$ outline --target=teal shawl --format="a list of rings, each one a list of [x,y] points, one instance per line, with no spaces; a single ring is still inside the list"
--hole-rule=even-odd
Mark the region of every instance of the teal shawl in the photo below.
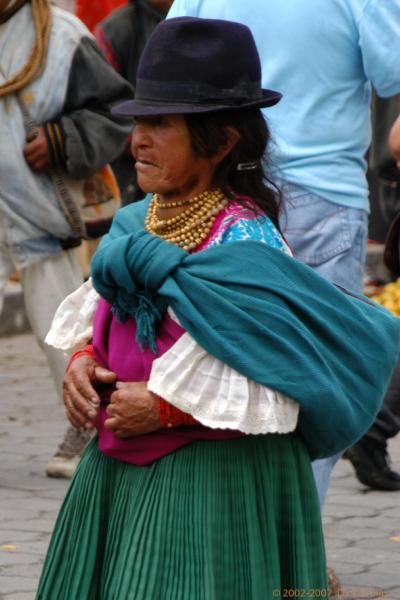
[[[296,400],[300,405],[299,426],[312,458],[329,456],[353,444],[369,428],[381,405],[400,347],[400,322],[387,311],[362,296],[352,296],[328,282],[308,267],[283,253],[257,241],[241,241],[210,248],[192,255],[146,232],[143,223],[147,207],[147,200],[119,210],[109,234],[104,238],[92,262],[93,287],[109,302],[120,319],[132,316],[137,321],[139,341],[154,344],[155,327],[168,305],[173,309],[181,324],[202,348],[246,377]]]

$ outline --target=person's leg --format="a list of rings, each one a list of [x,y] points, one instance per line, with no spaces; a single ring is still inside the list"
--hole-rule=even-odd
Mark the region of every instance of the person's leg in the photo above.
[[[62,398],[62,382],[67,362],[66,356],[60,351],[47,345],[44,341],[57,308],[64,298],[80,286],[83,281],[82,272],[76,257],[76,250],[70,250],[31,265],[21,271],[21,280],[24,291],[25,302],[28,318],[37,341],[47,357],[51,373],[55,383],[58,395]],[[74,472],[82,451],[89,438],[89,434],[81,433],[69,426],[57,452],[47,465],[46,472],[49,476],[62,477],[71,477]]]
[[[5,292],[6,286],[9,280],[11,274],[14,270],[14,268],[8,253],[6,247],[2,245],[0,240],[0,317],[2,312],[4,304]]]
[[[360,482],[369,487],[380,490],[400,491],[400,473],[392,470],[390,464],[390,459],[387,452],[387,440],[396,435],[400,430],[400,360],[394,371],[382,408],[372,426],[362,438],[352,447],[347,450],[344,456],[352,462],[356,475]]]
[[[314,460],[312,463],[312,468],[317,489],[321,511],[324,506],[329,485],[331,474],[335,465],[342,455],[342,453],[338,453],[330,457],[322,459]]]
[[[10,256],[9,249],[7,242],[7,224],[4,218],[0,214],[0,315],[1,315],[4,303],[5,290],[11,274],[15,269]]]
[[[400,430],[400,361],[398,361],[393,373],[382,407],[373,425],[367,432],[363,438],[367,442],[378,444],[386,448],[387,440],[398,434]]]
[[[352,291],[362,293],[368,222],[367,212],[334,204],[297,186],[285,183],[282,187],[284,202],[284,209],[281,220],[282,231],[297,258],[307,264],[328,280]],[[323,508],[332,471],[341,454],[337,454],[328,458],[314,461],[313,470],[318,492],[321,509]]]
[[[39,261],[27,267],[21,271],[21,282],[23,287],[25,303],[28,318],[34,334],[40,346],[46,355],[59,397],[62,397],[62,382],[67,362],[66,356],[60,351],[45,344],[44,340],[50,328],[53,317],[58,307],[65,297],[80,286],[83,282],[83,276],[75,255],[76,250],[68,250],[56,255],[45,260]]]

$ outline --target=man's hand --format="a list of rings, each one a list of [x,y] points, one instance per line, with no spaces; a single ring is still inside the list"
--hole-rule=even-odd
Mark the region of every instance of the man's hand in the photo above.
[[[147,389],[147,382],[127,382],[129,383],[118,382],[116,385],[117,390],[113,392],[110,398],[110,403],[107,407],[107,413],[110,418],[105,421],[105,428],[114,431],[117,437],[126,438],[153,432],[161,429],[158,411],[158,397]]]
[[[74,360],[65,374],[63,383],[64,397],[64,402],[66,409],[68,418],[73,426],[78,429],[92,427],[92,421],[96,418],[100,401],[99,396],[95,388],[98,383],[109,384],[113,384],[116,379],[116,374],[102,367],[100,367],[93,357],[83,355]]]
[[[39,127],[36,134],[32,133],[28,135],[27,142],[23,150],[25,158],[32,170],[40,172],[48,170],[51,165],[50,151],[44,131],[43,127]]]

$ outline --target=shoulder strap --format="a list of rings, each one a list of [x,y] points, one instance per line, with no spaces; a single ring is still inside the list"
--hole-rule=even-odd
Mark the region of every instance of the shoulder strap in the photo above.
[[[19,94],[16,94],[15,96],[23,117],[24,123],[26,129],[28,134],[32,134],[36,137],[38,133],[38,125],[33,119],[26,105]]]

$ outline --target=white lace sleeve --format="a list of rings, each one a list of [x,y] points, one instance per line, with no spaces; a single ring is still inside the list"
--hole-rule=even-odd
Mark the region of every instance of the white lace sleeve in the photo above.
[[[93,330],[93,319],[97,306],[99,298],[98,294],[92,285],[91,278],[76,290],[65,298],[58,308],[53,319],[50,329],[45,339],[46,343],[69,354],[73,353],[80,349],[89,343],[92,338]]]
[[[296,429],[299,407],[297,403],[281,394],[245,378],[236,371],[203,350],[188,333],[184,333],[170,350],[154,361],[148,385],[149,390],[157,394],[181,410],[190,414],[207,427],[239,430],[248,434],[287,433]]]

